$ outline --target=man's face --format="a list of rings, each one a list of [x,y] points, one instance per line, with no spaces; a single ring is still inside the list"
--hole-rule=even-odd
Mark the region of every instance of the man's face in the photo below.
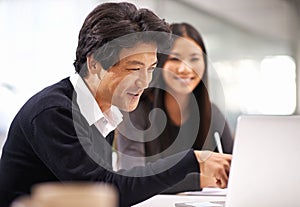
[[[132,111],[137,107],[140,97],[144,90],[149,84],[152,79],[152,75],[153,71],[156,66],[157,62],[157,47],[155,43],[140,43],[142,42],[136,44],[133,48],[125,48],[121,49],[119,56],[119,62],[115,65],[108,69],[106,73],[103,77],[98,88],[97,92],[97,96],[101,97],[101,101],[104,106],[107,105],[107,106],[114,105],[120,109],[128,112]]]

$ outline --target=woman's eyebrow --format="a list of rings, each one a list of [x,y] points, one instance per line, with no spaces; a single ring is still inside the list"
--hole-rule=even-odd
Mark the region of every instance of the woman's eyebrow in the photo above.
[[[199,52],[190,54],[190,56],[201,56],[203,54],[201,53],[197,53]]]

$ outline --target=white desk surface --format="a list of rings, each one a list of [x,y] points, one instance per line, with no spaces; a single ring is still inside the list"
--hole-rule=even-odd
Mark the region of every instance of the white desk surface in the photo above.
[[[217,201],[225,201],[226,197],[224,196],[205,196],[185,195],[168,195],[162,194],[164,195],[157,195],[145,201],[140,203],[133,206],[131,207],[175,207],[175,203],[190,202],[198,202]]]

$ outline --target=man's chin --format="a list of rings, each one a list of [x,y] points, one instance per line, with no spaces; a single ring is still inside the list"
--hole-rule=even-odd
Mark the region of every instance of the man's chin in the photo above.
[[[138,104],[129,104],[131,105],[123,106],[118,107],[119,109],[125,112],[130,112],[134,111],[137,107]]]
[[[135,110],[137,107],[137,105],[133,106],[127,108],[127,112],[131,112]]]

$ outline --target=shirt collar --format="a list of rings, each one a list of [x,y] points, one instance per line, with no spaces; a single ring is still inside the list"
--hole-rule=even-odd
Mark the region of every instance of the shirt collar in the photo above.
[[[117,126],[122,120],[122,115],[118,108],[117,107],[112,105],[110,109],[106,112],[103,113],[97,103],[94,97],[83,80],[79,75],[78,73],[77,73],[70,76],[70,80],[74,88],[74,89],[77,94],[77,102],[81,112],[89,124],[90,126],[94,124],[100,120],[100,119],[104,119],[113,127],[110,127],[110,131],[114,130]],[[107,132],[103,133],[107,135]],[[103,134],[101,131],[100,132]]]

